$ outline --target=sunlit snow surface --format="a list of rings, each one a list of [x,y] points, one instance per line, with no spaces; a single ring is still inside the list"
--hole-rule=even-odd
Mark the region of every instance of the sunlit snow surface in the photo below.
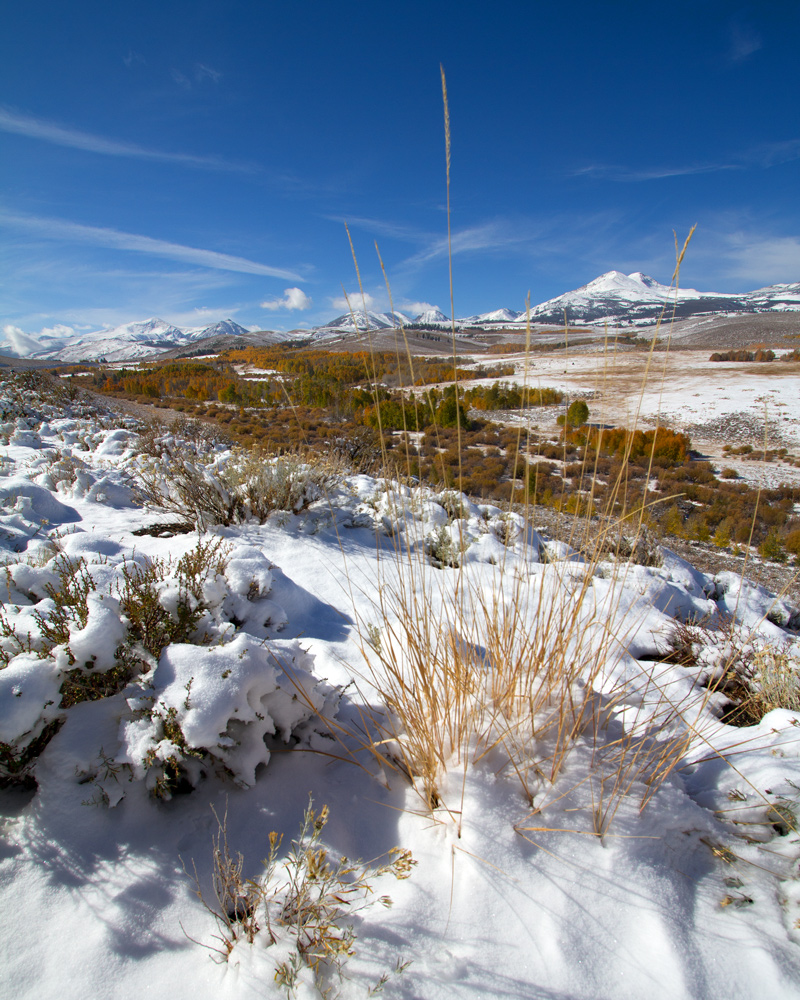
[[[226,813],[231,848],[244,854],[246,875],[258,876],[271,829],[293,837],[309,797],[331,808],[324,844],[349,857],[374,858],[397,845],[410,849],[419,863],[409,880],[375,888],[394,897],[394,908],[373,907],[355,918],[356,950],[335,990],[359,998],[399,959],[413,964],[385,987],[384,995],[412,998],[792,998],[800,995],[800,842],[769,822],[768,802],[793,810],[798,805],[800,717],[778,709],[753,728],[731,728],[718,720],[719,699],[704,699],[697,672],[657,661],[674,621],[729,612],[753,631],[748,642],[798,645],[786,605],[729,573],[711,579],[667,552],[660,568],[599,563],[584,598],[586,621],[606,622],[621,641],[605,645],[607,659],[596,683],[605,691],[625,680],[630,692],[613,725],[644,720],[653,709],[651,675],[682,710],[691,738],[685,759],[639,815],[640,787],[623,799],[602,841],[592,834],[591,745],[579,740],[555,785],[535,780],[535,816],[508,764],[493,752],[465,770],[454,763],[441,788],[446,805],[431,816],[404,777],[363,754],[351,761],[343,745],[318,734],[296,748],[266,754],[261,734],[238,763],[239,785],[210,774],[189,794],[158,802],[133,775],[133,743],[122,743],[132,712],[125,695],[75,706],[39,760],[36,796],[1,791],[0,908],[3,994],[16,998],[241,998],[283,995],[274,981],[276,961],[264,938],[236,945],[227,964],[216,965],[197,941],[211,943],[217,928],[194,894],[186,868],[208,885],[215,816]],[[258,649],[289,648],[321,685],[347,685],[365,669],[354,623],[382,628],[375,601],[399,579],[427,591],[432,617],[448,614],[456,580],[471,594],[496,590],[512,578],[562,601],[577,593],[582,564],[566,548],[538,536],[492,507],[465,504],[456,522],[444,510],[453,499],[354,475],[305,511],[218,531],[239,556],[216,583],[216,645],[169,647],[160,660],[162,692],[182,690],[185,676],[230,657],[242,687],[191,688],[199,739],[208,740],[217,710],[223,722],[240,690],[265,699],[275,690],[272,668],[257,669]],[[124,558],[178,557],[198,543],[196,534],[157,538],[131,533],[164,517],[133,505],[127,479],[139,462],[135,429],[86,411],[57,412],[32,399],[27,414],[6,422],[0,482],[0,543],[10,570],[5,613],[20,624],[42,596],[48,565],[47,537],[59,531],[65,551],[84,558],[98,581],[109,579]],[[20,654],[0,674],[0,710],[6,739],[37,697],[56,701],[55,664]],[[425,560],[425,539],[444,529],[466,545],[463,569],[435,569]],[[81,637],[101,662],[119,640],[100,600]],[[344,691],[338,722],[357,730],[361,702],[377,697],[364,681]],[[244,604],[252,581],[270,613],[248,618]],[[56,458],[71,454],[79,471],[73,481],[59,479]],[[291,722],[297,709],[273,704],[269,718]],[[99,775],[101,758],[113,763],[116,775]],[[298,996],[315,995],[301,983]]]

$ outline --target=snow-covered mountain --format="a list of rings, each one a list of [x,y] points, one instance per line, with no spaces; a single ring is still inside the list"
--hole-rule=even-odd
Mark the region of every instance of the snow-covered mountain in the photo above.
[[[464,325],[474,325],[499,324],[503,325],[525,319],[525,314],[521,313],[505,308],[502,308],[489,312],[469,317],[461,322]]]
[[[226,319],[218,322],[210,326],[204,327],[193,328],[183,331],[186,337],[194,341],[203,339],[214,336],[240,336],[248,332],[245,328],[230,319]]]
[[[800,283],[772,285],[746,293],[701,292],[690,288],[675,289],[640,271],[626,274],[613,269],[582,286],[531,308],[530,315],[533,323],[563,325],[566,313],[569,322],[587,325],[609,323],[615,326],[647,326],[655,324],[663,314],[680,319],[701,315],[800,311]],[[389,329],[398,325],[451,327],[451,320],[436,307],[410,319],[404,314],[368,313],[370,330]],[[527,314],[506,308],[495,310],[458,319],[454,322],[458,328],[524,326]],[[333,333],[356,332],[352,316],[346,314],[317,329],[316,335],[329,336]],[[362,311],[355,316],[359,332],[367,329]]]
[[[44,350],[33,354],[35,358],[56,359],[70,363],[101,360],[114,361],[134,360],[158,354],[214,336],[223,335],[239,336],[248,332],[242,327],[230,319],[202,328],[182,329],[157,318],[151,318],[144,321],[125,324],[115,328],[78,334],[56,342],[47,343]]]
[[[699,316],[800,312],[800,282],[771,285],[745,293],[702,292],[689,288],[677,290],[639,271],[625,274],[614,269],[580,287],[531,308],[530,315],[533,323],[563,325],[566,316],[569,323],[582,325],[653,326],[662,314],[681,320]],[[230,341],[249,332],[230,318],[206,327],[180,328],[157,318],[87,333],[74,333],[67,327],[57,327],[38,338],[22,337],[26,341],[39,344],[28,356],[37,359],[56,359],[64,362],[137,360],[209,341],[209,351],[234,346]],[[436,326],[449,330],[452,321],[435,306],[413,317],[401,312],[391,313],[371,311],[343,314],[313,330],[271,335],[265,342],[263,331],[257,343],[278,342],[288,336],[323,340],[348,334],[387,330],[402,326]],[[493,328],[525,326],[526,314],[503,308],[455,320],[456,328],[474,327]],[[0,351],[15,355],[27,349],[11,342],[0,343]]]
[[[317,328],[317,333],[324,335],[333,332],[343,333],[347,332],[351,333],[364,332],[368,330],[376,330],[393,329],[399,325],[404,326],[412,323],[411,318],[400,312],[386,313],[358,310],[352,314],[348,313],[334,319]]]
[[[437,326],[442,325],[450,325],[450,319],[437,307],[433,307],[424,311],[415,317],[413,321],[414,325],[433,325]]]
[[[666,307],[668,316],[683,319],[702,314],[725,313],[753,313],[767,311],[800,310],[800,284],[774,285],[751,292],[736,294],[699,291],[687,288],[674,289],[641,272],[626,275],[618,271],[610,271],[579,288],[532,308],[531,319],[540,323],[564,323],[565,310],[569,321],[587,324],[609,322],[619,325],[649,326],[657,321]]]

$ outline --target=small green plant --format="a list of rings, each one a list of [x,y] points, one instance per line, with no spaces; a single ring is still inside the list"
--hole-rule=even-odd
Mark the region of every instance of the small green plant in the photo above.
[[[130,644],[137,642],[156,660],[165,646],[171,643],[195,642],[201,644],[208,641],[208,636],[196,636],[198,625],[209,606],[203,597],[203,586],[207,578],[224,573],[229,546],[220,539],[211,537],[205,541],[199,537],[195,546],[179,559],[174,569],[168,559],[147,559],[142,562],[124,561],[121,571],[121,581],[117,587],[121,610],[129,622]],[[173,576],[178,589],[177,597],[169,610],[161,600],[165,581]]]
[[[95,585],[84,559],[71,560],[67,555],[60,555],[54,566],[59,581],[57,587],[49,583],[45,586],[45,590],[53,605],[47,614],[43,614],[37,610],[34,616],[44,642],[44,646],[40,655],[47,657],[55,646],[69,643],[70,635],[70,628],[77,623],[81,629],[86,626],[88,619],[87,596],[95,590]],[[71,663],[75,662],[74,657],[67,646],[67,652]]]
[[[572,401],[565,414],[560,415],[557,419],[557,423],[561,426],[573,428],[582,426],[587,423],[590,413],[588,405],[584,400],[581,399]]]
[[[451,534],[447,527],[443,525],[433,531],[426,540],[425,549],[433,565],[439,568],[449,567],[454,568],[459,566],[461,554],[458,547],[454,542]]]
[[[781,563],[787,562],[787,554],[783,544],[778,534],[777,530],[773,529],[759,547],[758,551],[761,557],[765,560]]]

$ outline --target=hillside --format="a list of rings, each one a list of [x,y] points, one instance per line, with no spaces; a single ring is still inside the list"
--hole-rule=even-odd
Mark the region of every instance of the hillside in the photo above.
[[[351,473],[318,459],[254,462],[191,422],[149,430],[29,377],[2,383],[4,451],[0,523],[5,564],[0,709],[1,906],[4,978],[15,997],[128,998],[166,981],[175,1000],[338,993],[361,998],[379,984],[387,996],[430,998],[508,996],[703,998],[796,998],[800,956],[798,614],[783,601],[732,572],[704,574],[666,549],[624,558],[550,539],[517,514],[455,494]]]

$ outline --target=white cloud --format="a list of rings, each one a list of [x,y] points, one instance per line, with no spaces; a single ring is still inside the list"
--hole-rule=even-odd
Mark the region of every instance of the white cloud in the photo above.
[[[20,356],[34,352],[40,348],[38,341],[26,334],[19,328],[10,324],[7,324],[2,327],[3,341],[2,347],[10,351],[14,354]]]
[[[299,276],[293,272],[224,253],[186,246],[144,236],[105,228],[84,225],[63,220],[38,217],[6,214],[0,210],[0,224],[34,233],[41,238],[60,240],[149,254],[214,269],[282,278],[290,280],[298,280]]]
[[[572,172],[572,176],[589,176],[614,181],[631,182],[655,180],[733,170],[744,169],[744,163],[726,162],[693,164],[670,166],[666,165],[639,169],[630,169],[622,166],[607,164],[596,164],[577,169]]]
[[[728,245],[725,255],[730,263],[727,274],[732,278],[742,279],[757,285],[767,285],[775,283],[796,281],[800,271],[800,239],[792,236],[781,237],[734,233],[724,238]]]
[[[530,234],[502,220],[495,220],[454,232],[449,245],[446,235],[436,239],[426,247],[404,261],[403,265],[416,266],[446,256],[450,248],[453,255],[467,252],[500,250],[526,243],[530,238]]]
[[[53,339],[61,341],[73,336],[75,332],[73,327],[63,324],[56,323],[53,327],[45,327],[37,334],[38,339]]]
[[[61,345],[76,333],[72,327],[62,324],[58,324],[49,328],[45,327],[38,334],[27,334],[21,329],[11,324],[5,324],[2,329],[5,344],[18,356],[27,355]]]
[[[18,113],[6,107],[0,107],[0,131],[21,135],[61,146],[107,155],[176,163],[206,169],[252,173],[257,169],[253,165],[230,162],[214,156],[201,156],[148,149],[133,143],[108,139],[31,116]],[[179,83],[178,76],[190,87],[190,81],[178,71],[173,70],[173,76]]]
[[[726,171],[766,168],[800,159],[800,139],[791,139],[785,141],[761,144],[731,154],[728,158],[715,162],[655,166],[640,168],[631,168],[616,164],[591,164],[571,171],[572,176],[584,176],[619,182],[634,182],[656,180]]]
[[[351,309],[357,313],[363,310],[365,302],[367,310],[373,310],[378,304],[375,298],[365,291],[363,299],[360,291],[348,293],[346,296],[331,298],[331,306],[343,313],[348,313]]]
[[[287,310],[304,310],[309,308],[313,301],[300,288],[294,287],[285,289],[283,297],[265,301],[261,303],[261,307],[270,311]]]
[[[143,65],[147,65],[145,58],[137,51],[129,49],[128,54],[122,58],[126,67],[130,68],[135,62]]]
[[[404,302],[400,307],[401,311],[413,317],[430,310],[436,310],[440,308],[436,305],[421,301],[419,302]]]

